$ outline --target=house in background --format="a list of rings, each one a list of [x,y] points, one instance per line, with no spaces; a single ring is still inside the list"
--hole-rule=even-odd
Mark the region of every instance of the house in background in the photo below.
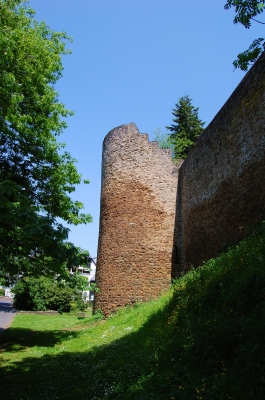
[[[77,270],[81,275],[86,277],[88,279],[89,283],[89,286],[91,283],[95,283],[96,267],[97,258],[96,257],[94,258],[89,258],[89,263],[87,267],[83,267],[79,266],[77,269]],[[86,300],[94,302],[94,291],[92,290],[88,290],[83,292],[83,293],[86,297]]]
[[[79,266],[70,270],[70,274],[74,273],[73,269],[74,270],[87,278],[90,286],[91,283],[95,283],[96,267],[97,258],[93,258],[89,258],[88,266],[84,267]],[[83,292],[84,295],[87,301],[89,301],[93,302],[94,300],[94,292],[95,291],[87,289],[89,290]],[[13,284],[9,284],[11,285],[7,287],[5,286],[0,286],[0,288],[4,288],[5,290],[5,296],[7,297],[14,298],[14,294],[11,292]],[[16,280],[15,282],[20,278],[23,276],[21,274]]]
[[[5,297],[14,298],[14,294],[12,293],[10,288],[5,288]]]

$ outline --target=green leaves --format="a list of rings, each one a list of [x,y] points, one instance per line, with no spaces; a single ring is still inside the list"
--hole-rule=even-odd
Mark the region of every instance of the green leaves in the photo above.
[[[158,142],[158,146],[163,149],[169,149],[173,150],[173,145],[171,142],[170,134],[169,136],[168,134],[163,132],[161,128],[159,126],[154,132],[155,136],[154,141]]]
[[[265,24],[265,22],[256,19],[255,17],[263,12],[265,7],[265,0],[228,0],[224,7],[227,10],[231,8],[231,7],[235,7],[236,15],[233,21],[235,24],[239,23],[243,25],[245,28],[249,29],[251,25],[252,21],[254,21],[258,23]],[[247,71],[250,65],[255,62],[260,55],[265,49],[265,38],[260,38],[253,41],[248,50],[245,51],[238,54],[237,59],[233,62],[234,68],[239,68],[244,71]]]
[[[74,302],[78,309],[84,310],[86,308],[86,304],[83,298],[81,290],[76,288],[76,286],[71,287],[67,285],[62,286],[55,280],[43,276],[39,278],[29,277],[21,279],[12,290],[15,295],[14,304],[18,309],[40,311],[53,310],[57,310],[60,312],[70,312],[72,305]]]
[[[77,272],[72,275],[70,280],[69,282],[69,286],[72,288],[76,288],[79,290],[84,291],[88,290],[89,285],[89,281],[88,281],[87,277],[81,275]]]
[[[227,10],[231,8],[231,7],[235,7],[236,15],[233,20],[235,24],[240,23],[246,27],[244,28],[249,28],[254,17],[262,13],[264,9],[265,5],[265,1],[263,0],[228,0],[224,7]]]
[[[235,68],[239,68],[244,71],[248,70],[250,64],[253,64],[264,50],[265,48],[265,39],[261,38],[257,39],[256,38],[250,46],[249,49],[239,54],[238,54],[237,58],[238,59],[233,62],[233,64]]]
[[[89,223],[92,217],[81,212],[83,203],[71,200],[70,195],[81,182],[81,177],[76,168],[76,161],[68,152],[61,152],[65,144],[57,143],[57,138],[67,126],[65,118],[73,113],[65,108],[64,104],[60,103],[54,85],[62,75],[62,54],[67,54],[66,43],[71,40],[65,32],[53,32],[45,23],[34,20],[34,13],[23,0],[0,0],[0,143],[0,255],[0,269],[19,272],[29,268],[32,273],[56,270],[69,260],[65,246],[65,241],[68,236],[68,230],[55,221],[58,217],[71,224]]]

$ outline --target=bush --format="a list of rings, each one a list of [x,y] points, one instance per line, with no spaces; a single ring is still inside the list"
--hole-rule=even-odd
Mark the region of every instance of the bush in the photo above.
[[[5,289],[0,288],[0,296],[4,296],[5,294]]]
[[[57,310],[60,312],[69,312],[71,309],[71,305],[73,294],[73,290],[69,287],[68,286],[64,287],[60,287],[57,285],[53,287],[51,292],[51,296],[48,303],[49,308],[53,310]]]
[[[12,290],[14,294],[14,305],[16,308],[28,311],[36,311],[57,310],[60,312],[69,312],[73,307],[74,302],[74,308],[82,311],[86,308],[86,304],[82,297],[82,292],[79,291],[68,286],[60,286],[56,280],[45,277],[36,278],[30,277],[25,277],[16,284]]]

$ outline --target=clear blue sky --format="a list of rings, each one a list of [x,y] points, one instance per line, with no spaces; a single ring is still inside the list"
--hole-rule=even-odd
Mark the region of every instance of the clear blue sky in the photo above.
[[[85,226],[71,227],[70,240],[77,245],[90,251],[91,256],[96,256],[97,250],[100,200],[102,142],[106,134],[115,127],[126,123],[135,122],[141,133],[148,133],[151,138],[155,129],[170,125],[172,120],[172,108],[182,95],[189,94],[193,100],[193,105],[199,108],[199,117],[208,124],[219,110],[245,74],[239,70],[233,71],[232,62],[238,53],[246,49],[253,39],[264,36],[262,25],[254,23],[248,31],[241,25],[233,25],[234,11],[224,11],[225,0],[74,0],[31,0],[30,5],[36,12],[36,19],[45,21],[54,31],[65,30],[75,41],[69,45],[73,54],[63,57],[64,75],[57,86],[61,101],[69,108],[75,111],[75,116],[68,118],[68,126],[60,140],[67,143],[67,149],[78,162],[77,166],[84,178],[89,179],[92,183],[78,187],[73,197],[85,203],[85,211],[92,215],[94,222]]]

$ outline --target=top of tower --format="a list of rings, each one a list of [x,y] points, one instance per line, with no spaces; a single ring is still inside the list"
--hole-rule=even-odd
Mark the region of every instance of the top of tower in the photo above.
[[[107,139],[109,139],[117,134],[125,134],[129,132],[131,133],[133,132],[137,134],[140,134],[140,132],[135,123],[133,122],[132,122],[128,124],[124,124],[114,128],[105,136],[104,141]]]

